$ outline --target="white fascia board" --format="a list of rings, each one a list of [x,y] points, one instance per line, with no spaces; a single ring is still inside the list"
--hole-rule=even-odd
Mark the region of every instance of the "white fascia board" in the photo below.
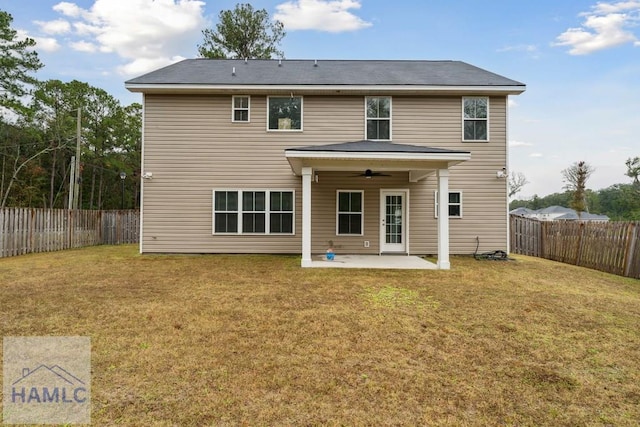
[[[323,159],[358,160],[427,160],[450,161],[464,161],[471,159],[471,154],[467,152],[457,153],[422,153],[400,152],[343,152],[321,151],[303,151],[287,150],[284,157],[291,158]]]
[[[199,84],[132,84],[125,84],[125,88],[132,92],[147,92],[152,93],[189,91],[234,92],[262,92],[285,91],[324,91],[345,93],[366,91],[375,92],[408,92],[427,93],[431,92],[440,93],[477,93],[520,94],[526,90],[526,86],[435,86],[427,85],[423,86],[417,85],[249,85],[221,85]]]

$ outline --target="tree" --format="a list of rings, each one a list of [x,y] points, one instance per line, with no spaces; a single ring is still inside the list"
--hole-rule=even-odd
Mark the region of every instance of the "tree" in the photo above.
[[[508,179],[508,197],[510,198],[522,190],[522,187],[529,183],[523,173],[519,172],[512,171]]]
[[[37,52],[30,50],[37,43],[29,37],[18,41],[16,31],[11,28],[12,16],[4,11],[0,11],[0,106],[16,112],[23,108],[19,98],[29,93],[28,86],[34,84],[37,80],[29,74],[42,68],[43,64],[39,61]]]
[[[70,172],[67,161],[74,155],[77,135],[77,109],[82,107],[81,95],[74,89],[78,82],[64,83],[59,80],[49,80],[38,82],[31,101],[30,108],[33,112],[32,117],[33,125],[39,127],[50,147],[59,149],[52,151],[50,157],[43,159],[42,166],[50,170],[48,206],[52,209],[57,204],[63,191],[68,191],[68,176]]]
[[[122,182],[118,174],[124,170],[128,177],[124,183],[128,197],[126,207],[135,207],[139,191],[139,171],[141,140],[141,105],[135,104],[122,108],[118,101],[103,90],[79,81],[63,82],[56,80],[37,82],[29,101],[12,124],[0,122],[0,205],[9,206],[56,208],[66,208],[69,193],[70,161],[76,150],[77,122],[76,108],[81,107],[81,160],[78,180],[80,184],[79,208],[111,209],[120,207]]]
[[[627,167],[627,171],[625,174],[629,177],[633,179],[633,185],[640,185],[639,177],[640,175],[640,157],[636,157],[634,158],[629,158],[625,163]]]
[[[599,194],[601,210],[605,213],[613,220],[618,220],[635,221],[640,220],[640,199],[633,184],[615,184],[607,188],[599,190]]]
[[[284,27],[281,21],[270,21],[268,13],[265,9],[256,10],[249,4],[237,4],[234,10],[227,10],[219,12],[219,21],[215,30],[209,29],[202,30],[204,41],[198,48],[199,55],[205,58],[254,59],[270,59],[275,55],[283,57],[284,53],[278,49],[279,44],[285,35]]]
[[[578,161],[568,168],[563,170],[562,174],[564,178],[565,188],[573,193],[570,205],[577,213],[580,218],[581,212],[587,211],[586,192],[586,182],[595,169],[584,161]]]

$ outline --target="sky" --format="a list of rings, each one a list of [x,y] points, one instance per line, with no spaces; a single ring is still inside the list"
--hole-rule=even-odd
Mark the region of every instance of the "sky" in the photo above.
[[[288,59],[378,59],[453,60],[463,61],[526,84],[527,92],[510,98],[508,141],[509,147],[509,171],[522,172],[529,182],[517,196],[521,199],[563,191],[562,170],[579,161],[587,161],[595,170],[586,187],[596,190],[618,183],[631,183],[626,175],[625,159],[640,156],[640,1],[545,0],[527,1],[501,0],[484,1],[470,0],[266,0],[250,2],[257,9],[265,9],[272,18],[282,21],[287,33],[280,47]],[[197,57],[197,45],[202,42],[202,29],[215,27],[219,11],[233,9],[238,1],[190,0],[83,0],[79,1],[35,0],[0,0],[0,9],[13,14],[12,28],[37,41],[36,49],[45,67],[36,74],[39,79],[79,80],[105,90],[125,105],[142,100],[141,95],[128,92],[123,86],[126,80],[183,59]]]

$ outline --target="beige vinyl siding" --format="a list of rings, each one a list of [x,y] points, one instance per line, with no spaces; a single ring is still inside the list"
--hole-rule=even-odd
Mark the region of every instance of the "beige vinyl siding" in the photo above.
[[[248,94],[251,98],[251,123],[231,122],[231,96],[145,95],[145,123],[144,160],[145,172],[153,172],[153,180],[144,180],[143,252],[228,253],[301,253],[301,178],[294,176],[284,156],[284,148],[362,140],[364,136],[364,96],[304,96],[304,132],[266,132],[266,97]],[[475,247],[475,237],[480,236],[481,250],[506,249],[506,180],[497,179],[495,173],[506,165],[506,97],[490,98],[490,142],[462,143],[461,97],[393,97],[393,142],[471,151],[471,160],[451,168],[450,188],[463,191],[463,219],[450,219],[451,253],[472,253]],[[315,254],[325,252],[328,240],[333,240],[339,253],[379,253],[379,188],[410,189],[410,252],[418,254],[435,253],[437,224],[434,215],[435,174],[417,183],[409,183],[406,171],[369,180],[351,176],[362,171],[350,173],[319,172],[319,183],[312,183],[312,249]],[[295,235],[212,235],[212,190],[216,189],[295,190]],[[336,236],[336,189],[365,190],[364,236]],[[370,240],[370,248],[364,248],[363,241]]]
[[[322,253],[327,249],[329,240],[333,241],[337,253],[344,253],[379,254],[380,228],[380,189],[408,189],[408,174],[405,172],[389,173],[390,177],[376,177],[368,179],[356,175],[363,171],[355,171],[353,172],[319,172],[319,182],[312,185],[312,203],[314,207],[312,214],[312,253]],[[336,194],[338,190],[355,191],[364,191],[364,201],[363,205],[364,217],[363,236],[336,235]],[[364,240],[370,241],[370,248],[364,248]]]

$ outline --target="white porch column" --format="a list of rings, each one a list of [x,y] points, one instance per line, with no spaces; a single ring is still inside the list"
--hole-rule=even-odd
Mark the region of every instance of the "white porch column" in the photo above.
[[[303,167],[302,170],[302,254],[301,267],[311,267],[312,260],[311,259],[311,208],[312,204],[311,197],[311,187],[313,170],[309,167]]]
[[[438,223],[437,227],[438,231],[438,254],[437,262],[438,268],[446,270],[450,269],[449,250],[449,212],[448,208],[449,200],[448,192],[449,182],[449,169],[439,169],[437,173],[438,183]]]

